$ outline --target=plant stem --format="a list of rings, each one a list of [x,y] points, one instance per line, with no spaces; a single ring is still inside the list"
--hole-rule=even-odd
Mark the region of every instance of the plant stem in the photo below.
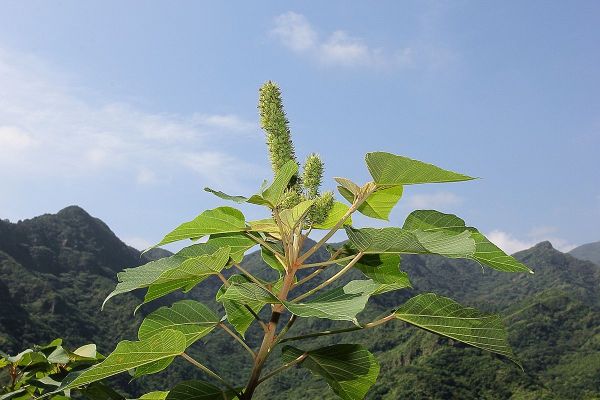
[[[273,254],[278,256],[284,259],[284,255],[272,248],[268,243],[258,236],[253,235],[249,233],[245,232],[245,235],[252,239],[259,244],[263,246],[273,253]]]
[[[267,292],[271,293],[271,292],[259,279],[255,277],[244,268],[240,265],[236,263],[237,264],[232,264],[240,271],[249,279],[254,283],[261,287],[262,289],[267,291]]]
[[[354,257],[348,264],[334,275],[319,285],[312,289],[300,295],[292,300],[291,301],[295,303],[313,294],[329,285],[338,279],[352,268],[359,260],[362,257],[363,253],[359,251]]]
[[[360,205],[375,191],[376,187],[374,184],[371,189],[367,190],[358,197],[355,200],[351,206],[332,229],[320,240],[301,256],[297,260],[298,263],[303,263],[307,259],[313,254],[324,244],[342,227],[346,220],[350,217],[353,212],[357,210]]]
[[[325,270],[325,268],[321,268],[314,271],[313,272],[297,282],[295,285],[298,286],[308,281],[318,275]]]
[[[325,331],[302,335],[295,336],[284,339],[279,342],[281,343],[291,341],[300,340],[317,337],[330,335],[355,331],[360,330],[373,328],[395,319],[395,314],[393,313],[385,317],[366,324],[360,327],[353,327],[342,329]]]
[[[314,263],[300,265],[299,269],[311,268],[312,267],[325,266],[337,263],[343,261],[348,260],[353,258],[355,256],[351,256],[343,257],[339,259],[330,259],[326,261]]]
[[[191,357],[185,353],[180,354],[184,359],[203,371],[210,376],[216,379],[226,386],[229,389],[235,392],[239,396],[240,394],[232,385],[217,374]]]
[[[251,355],[254,360],[256,356],[256,355],[254,351],[245,343],[245,341],[228,328],[224,323],[220,323],[219,326],[226,332],[242,345]]]
[[[270,378],[283,371],[303,361],[308,355],[308,353],[305,353],[300,356],[294,360],[289,362],[270,372],[263,377],[258,381],[259,384]]]

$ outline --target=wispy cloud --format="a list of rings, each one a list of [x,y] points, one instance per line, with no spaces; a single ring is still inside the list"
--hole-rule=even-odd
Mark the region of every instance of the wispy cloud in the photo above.
[[[455,194],[450,192],[441,191],[433,193],[409,195],[405,200],[407,206],[412,209],[443,209],[460,205],[463,203],[463,199]]]
[[[287,12],[274,18],[274,27],[270,32],[284,46],[296,53],[308,56],[325,65],[334,66],[357,67],[405,67],[413,65],[413,50],[409,47],[405,47],[392,51],[387,51],[381,48],[373,47],[366,43],[364,39],[354,36],[343,30],[337,30],[322,37],[304,15],[292,12]]]
[[[558,228],[554,227],[545,226],[533,228],[524,238],[516,238],[513,234],[500,230],[494,230],[486,234],[489,240],[506,252],[510,254],[527,249],[542,241],[549,241],[557,249],[563,252],[568,252],[577,246],[564,239],[557,236]]]
[[[109,173],[132,178],[131,182],[139,184],[154,184],[168,177],[175,167],[195,172],[210,183],[219,183],[232,186],[249,175],[252,170],[247,163],[241,163],[235,156],[218,151],[214,143],[227,137],[244,138],[258,134],[258,124],[233,114],[213,115],[199,112],[189,115],[147,112],[129,103],[98,101],[64,78],[45,67],[44,60],[0,48],[0,85],[2,92],[0,99],[0,179],[10,176],[14,178],[17,170],[21,179],[37,177],[72,177],[87,178]]]

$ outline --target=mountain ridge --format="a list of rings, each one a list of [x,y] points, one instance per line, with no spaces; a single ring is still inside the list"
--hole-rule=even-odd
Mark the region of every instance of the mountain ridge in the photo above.
[[[434,398],[583,398],[600,395],[600,388],[595,378],[600,372],[600,289],[600,269],[597,265],[559,252],[548,242],[542,242],[531,248],[515,254],[517,258],[534,268],[535,274],[510,274],[484,269],[473,261],[444,259],[440,257],[408,255],[402,257],[401,268],[409,273],[414,289],[392,292],[377,297],[358,318],[363,321],[398,305],[416,293],[432,291],[455,299],[463,304],[502,314],[508,326],[510,340],[526,368],[525,374],[503,360],[472,348],[457,348],[451,341],[396,323],[338,338],[345,341],[363,343],[380,357],[382,365],[380,380],[369,394],[369,399]],[[43,343],[60,336],[72,347],[91,342],[98,343],[100,351],[107,355],[119,339],[133,338],[144,315],[168,301],[151,303],[133,317],[131,312],[140,301],[139,293],[116,296],[101,313],[99,304],[114,287],[116,271],[149,261],[120,240],[107,225],[75,205],[58,212],[15,223],[0,221],[0,349],[12,354],[34,343]],[[217,332],[192,351],[198,359],[236,381],[246,373],[245,359],[228,337]],[[276,378],[259,387],[257,399],[278,398],[301,399],[312,398],[333,399],[321,381],[310,379],[300,368],[287,371],[287,381]],[[176,361],[168,371],[128,383],[125,377],[116,381],[118,387],[134,396],[153,389],[167,389],[179,380],[201,377]],[[208,280],[188,294],[215,309],[214,293],[221,283],[217,280]],[[335,324],[324,320],[312,319],[296,323],[293,334],[328,329]],[[254,271],[266,270],[258,253],[254,252],[245,256],[244,265]],[[334,337],[326,337],[309,343],[299,342],[303,347],[332,344]],[[258,335],[251,328],[246,335],[251,344]],[[346,279],[360,278],[360,272],[353,271]],[[229,354],[226,362],[214,354]],[[584,360],[589,366],[582,371],[580,367]],[[182,298],[179,293],[170,298]]]

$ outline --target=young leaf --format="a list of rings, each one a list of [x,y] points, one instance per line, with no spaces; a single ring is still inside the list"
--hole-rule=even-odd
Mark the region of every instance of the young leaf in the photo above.
[[[340,177],[335,177],[334,179],[340,186],[341,187],[345,189],[354,196],[358,195],[361,189],[360,186],[350,180],[346,178]],[[351,202],[353,201],[348,200]]]
[[[298,165],[295,160],[288,160],[281,168],[275,177],[273,183],[262,192],[262,197],[271,204],[272,207],[276,207],[280,202],[282,200],[283,194],[293,176],[297,175],[298,171]]]
[[[280,218],[284,228],[290,233],[306,215],[311,207],[315,201],[313,200],[307,200],[303,201],[290,209],[286,209],[282,210],[280,214]]]
[[[384,220],[388,220],[390,212],[400,199],[403,193],[403,188],[400,184],[395,186],[385,187],[379,188],[369,195],[365,201],[358,207],[358,211],[365,215],[370,217]],[[345,199],[351,203],[354,201],[354,194],[344,187],[340,186],[338,188],[340,193]]]
[[[494,269],[506,272],[532,272],[529,268],[514,258],[508,255],[492,243],[483,235],[474,228],[470,227],[466,227],[464,220],[452,214],[446,214],[432,210],[418,210],[412,212],[405,221],[403,228],[410,230],[419,230],[427,232],[435,232],[444,231],[459,232],[468,230],[475,243],[475,251],[472,258]]]
[[[464,258],[471,257],[475,252],[475,243],[468,231],[459,232],[449,231],[414,231],[398,228],[371,228],[357,229],[350,227],[346,227],[346,232],[352,245],[364,253],[398,253],[421,254],[436,254],[451,258]]]
[[[220,198],[226,200],[233,201],[237,203],[243,203],[248,201],[248,197],[241,196],[229,195],[221,191],[215,190],[208,187],[206,187],[203,189],[207,192],[211,193]]]
[[[162,331],[169,329],[177,330],[181,332],[185,335],[187,346],[189,346],[199,339],[211,332],[220,323],[220,318],[211,310],[203,304],[193,300],[183,300],[175,303],[170,307],[164,306],[156,310],[147,316],[139,327],[138,338],[141,340],[147,339]]]
[[[172,358],[183,353],[186,347],[186,339],[184,334],[176,330],[168,329],[144,340],[134,342],[130,341],[124,341],[120,342],[112,353],[102,362],[88,369],[77,375],[73,374],[68,376],[57,391],[61,391],[104,379],[111,376],[161,360]]]
[[[485,314],[473,308],[463,306],[448,298],[442,297],[432,293],[424,293],[410,299],[395,312],[396,318],[424,329],[485,350],[505,356],[520,366],[507,341],[507,333],[502,323],[500,316],[496,315]]]
[[[185,239],[198,239],[204,236],[214,234],[236,232],[240,232],[246,230],[245,219],[243,214],[237,209],[230,207],[219,207],[214,209],[205,211],[198,216],[193,220],[182,224],[165,236],[155,247]]]
[[[433,165],[405,157],[383,152],[373,152],[366,155],[366,162],[370,173],[377,185],[403,185],[427,183],[432,183],[453,182],[471,180],[475,178],[454,172],[445,170]]]
[[[334,227],[343,216],[348,211],[349,207],[343,203],[335,201],[332,208],[329,212],[325,220],[320,223],[315,223],[312,227],[316,229],[330,229]],[[345,220],[344,225],[352,225],[352,219],[350,216]]]
[[[235,398],[236,394],[229,390],[224,391],[208,383],[197,380],[187,381],[179,383],[174,387],[171,390],[167,395],[165,400],[231,400]]]
[[[264,262],[270,267],[279,272],[280,276],[284,274],[285,274],[285,268],[275,255],[269,250],[262,246],[261,247],[261,256]]]
[[[290,346],[285,346],[282,350],[282,358],[285,363],[291,362],[305,354],[307,355],[300,365],[308,369],[315,375],[323,377],[335,393],[344,400],[362,400],[376,380],[380,369],[377,359],[367,350],[363,346],[355,344],[339,344],[305,352],[300,349]]]

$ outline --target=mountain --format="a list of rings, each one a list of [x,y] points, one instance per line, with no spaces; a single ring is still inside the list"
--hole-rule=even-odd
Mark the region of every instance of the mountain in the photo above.
[[[534,270],[535,274],[508,274],[485,269],[472,262],[429,256],[403,256],[401,266],[411,277],[413,289],[388,293],[377,297],[358,318],[366,322],[420,292],[432,291],[455,299],[459,302],[503,315],[509,331],[509,339],[524,367],[524,371],[505,360],[396,322],[371,330],[296,342],[297,347],[312,348],[337,342],[362,343],[377,355],[381,363],[380,378],[367,397],[371,399],[583,399],[600,397],[600,266],[556,251],[547,241],[515,255]],[[146,306],[134,316],[132,312],[141,299],[137,293],[117,296],[100,312],[101,302],[114,287],[116,272],[168,254],[159,251],[147,256],[121,242],[105,224],[78,207],[70,206],[53,215],[49,214],[16,223],[0,220],[0,349],[12,354],[35,343],[44,343],[61,336],[70,349],[91,342],[97,343],[100,351],[107,355],[120,339],[133,339],[142,317],[157,307],[183,296],[178,294]],[[227,335],[217,332],[191,349],[192,355],[234,381],[240,381],[247,373],[249,364],[246,356]],[[257,399],[335,399],[325,384],[297,367],[260,385]],[[180,380],[203,377],[178,360],[166,371],[128,383],[127,376],[112,381],[125,394],[136,396],[150,390],[167,389]],[[208,280],[188,294],[219,311],[213,297],[221,282],[217,280]],[[289,334],[294,335],[348,325],[317,319],[299,321]],[[258,253],[251,253],[244,260],[245,266],[257,273],[267,271]],[[252,344],[258,342],[258,330],[250,329],[246,336]],[[320,251],[314,261],[327,256]],[[277,356],[272,356],[271,363],[277,363]],[[348,273],[347,279],[359,277]]]
[[[597,242],[589,243],[577,247],[568,253],[573,256],[582,260],[587,260],[595,263],[600,265],[600,241]]]

